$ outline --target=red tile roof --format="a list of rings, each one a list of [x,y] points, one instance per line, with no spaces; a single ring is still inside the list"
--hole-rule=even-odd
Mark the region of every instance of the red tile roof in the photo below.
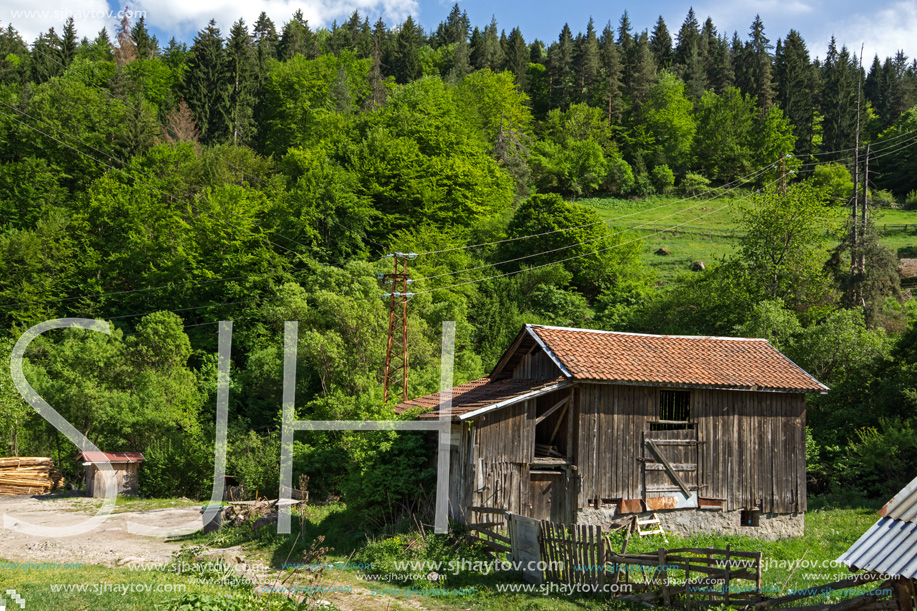
[[[824,392],[828,389],[763,339],[649,335],[563,328],[531,325],[526,327],[562,366],[564,375],[577,380],[592,380],[624,383],[795,392]]]
[[[490,406],[520,398],[531,393],[544,390],[566,380],[562,377],[551,379],[510,379],[491,381],[489,377],[484,377],[452,388],[452,416],[460,416]],[[417,408],[429,410],[417,416],[423,418],[439,418],[438,407],[441,401],[439,392],[396,405],[396,412],[400,413]]]
[[[79,458],[85,462],[98,463],[105,462],[106,457],[110,463],[126,463],[143,462],[144,458],[141,452],[101,452],[89,451],[80,453]]]

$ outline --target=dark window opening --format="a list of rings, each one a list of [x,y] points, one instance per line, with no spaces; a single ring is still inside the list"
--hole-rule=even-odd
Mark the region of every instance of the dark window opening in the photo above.
[[[682,430],[691,428],[695,425],[690,422],[690,391],[661,390],[657,422],[651,422],[651,430],[655,431],[674,430]]]
[[[568,432],[569,412],[573,396],[569,392],[565,394],[557,392],[536,399],[535,420],[535,436],[534,459],[548,459],[549,461],[566,460],[568,456]]]
[[[759,510],[742,510],[740,514],[740,525],[744,527],[755,527],[759,526]]]

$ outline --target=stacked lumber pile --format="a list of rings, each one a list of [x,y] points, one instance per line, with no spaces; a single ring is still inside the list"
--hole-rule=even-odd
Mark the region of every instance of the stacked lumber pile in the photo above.
[[[0,458],[0,495],[20,495],[45,494],[58,487],[62,484],[62,476],[54,467],[53,459],[41,457],[13,457],[11,458]]]

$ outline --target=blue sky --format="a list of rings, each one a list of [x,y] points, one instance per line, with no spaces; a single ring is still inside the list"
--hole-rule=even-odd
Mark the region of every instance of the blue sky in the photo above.
[[[813,56],[823,56],[831,34],[858,54],[861,43],[865,43],[866,64],[877,52],[882,58],[902,47],[909,56],[917,55],[917,0],[884,0],[872,3],[820,0],[700,0],[693,5],[700,21],[711,15],[720,33],[738,31],[744,39],[755,15],[761,13],[769,39],[775,42],[793,27],[801,32]],[[410,13],[427,29],[435,28],[451,8],[452,2],[436,0],[133,0],[131,8],[145,11],[147,21],[164,43],[172,36],[187,41],[213,17],[224,31],[241,15],[250,25],[263,9],[279,27],[297,9],[301,9],[312,25],[330,25],[333,19],[343,20],[356,9],[374,19],[381,15],[388,24],[399,23]],[[620,3],[577,1],[464,0],[459,4],[469,15],[473,24],[483,26],[494,14],[501,28],[521,27],[526,40],[539,38],[547,42],[555,39],[564,23],[569,23],[574,32],[583,31],[591,15],[600,30],[610,19],[615,26],[626,7],[636,30],[651,28],[661,13],[674,37],[691,5],[690,1],[674,0]],[[13,23],[29,42],[40,32],[52,26],[59,28],[66,15],[74,15],[81,35],[94,35],[103,25],[111,28],[118,20],[115,12],[125,7],[110,0],[53,0],[49,3],[30,0],[0,0],[0,24]]]

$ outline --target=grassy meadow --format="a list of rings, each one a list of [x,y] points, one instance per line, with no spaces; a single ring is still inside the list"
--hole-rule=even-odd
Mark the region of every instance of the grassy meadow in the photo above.
[[[680,196],[655,196],[638,200],[599,197],[577,200],[580,205],[594,209],[614,231],[630,231],[644,240],[642,257],[645,263],[657,270],[661,283],[691,269],[692,262],[701,261],[709,264],[736,252],[741,235],[739,206],[749,203],[750,192],[733,191],[724,196],[702,195],[691,198]],[[917,257],[917,209],[874,208],[872,216],[878,228],[883,231],[882,243],[896,251],[899,257]],[[838,236],[825,228],[830,247],[838,243]],[[669,255],[654,254],[661,249],[669,251]],[[842,208],[837,208],[838,216],[845,214]],[[908,225],[906,231],[900,225]]]

